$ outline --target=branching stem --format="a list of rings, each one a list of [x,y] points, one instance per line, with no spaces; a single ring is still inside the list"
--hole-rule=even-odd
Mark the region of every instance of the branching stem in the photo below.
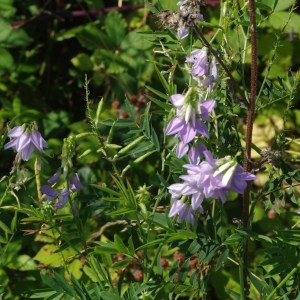
[[[244,96],[244,94],[239,85],[234,78],[231,73],[231,72],[223,61],[220,57],[218,53],[210,44],[208,40],[207,40],[202,32],[197,25],[197,24],[194,23],[193,25],[193,29],[194,29],[203,45],[207,47],[211,53],[224,70],[226,74],[229,78],[231,84],[239,94],[241,98],[241,100],[246,107],[250,106],[249,105]]]

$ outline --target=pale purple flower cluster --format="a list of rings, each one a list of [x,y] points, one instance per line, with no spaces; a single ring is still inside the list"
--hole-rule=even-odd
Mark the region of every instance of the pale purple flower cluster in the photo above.
[[[8,137],[11,139],[8,143],[4,145],[4,149],[13,148],[21,157],[24,161],[28,161],[32,154],[35,149],[41,151],[45,148],[47,148],[47,142],[44,140],[39,131],[35,130],[30,131],[23,126],[16,126],[8,132]]]
[[[47,201],[53,201],[57,199],[57,200],[54,204],[54,208],[60,209],[64,207],[67,203],[70,195],[72,192],[76,192],[80,191],[83,187],[80,180],[79,176],[77,173],[73,174],[69,177],[68,183],[68,187],[64,187],[63,189],[55,189],[51,186],[58,182],[60,178],[60,173],[56,172],[48,181],[49,184],[41,187],[40,190],[45,196],[44,200]]]
[[[189,148],[188,144],[197,136],[195,135],[201,135],[207,138],[209,137],[208,129],[204,122],[209,120],[209,114],[213,109],[215,105],[215,100],[210,99],[205,101],[201,100],[201,95],[192,86],[185,95],[179,94],[175,94],[170,97],[171,103],[175,106],[176,110],[176,115],[168,124],[166,130],[166,135],[176,135],[180,140],[177,146],[176,153],[177,157],[182,157],[188,152]]]
[[[170,217],[174,216],[178,214],[178,222],[186,221],[193,224],[197,213],[203,213],[203,209],[202,204],[204,200],[209,198],[218,199],[224,203],[230,190],[242,195],[247,185],[246,181],[254,180],[256,176],[248,172],[244,172],[242,166],[238,164],[235,160],[230,157],[226,157],[221,159],[214,159],[210,151],[206,150],[205,151],[202,145],[202,149],[195,150],[202,153],[206,159],[201,162],[197,157],[199,163],[190,163],[183,166],[187,170],[187,174],[180,176],[183,182],[173,184],[168,188],[173,201],[169,214]],[[194,162],[194,153],[192,153],[190,160]],[[189,198],[190,202],[185,201]]]
[[[196,80],[198,85],[189,88],[185,95],[177,94],[170,96],[170,100],[176,109],[176,116],[168,124],[166,130],[166,135],[174,135],[179,138],[179,142],[176,148],[176,155],[180,158],[187,154],[189,147],[189,143],[194,140],[197,135],[200,135],[206,138],[209,138],[209,134],[208,129],[204,122],[209,121],[209,116],[216,104],[215,100],[211,99],[207,99],[208,92],[212,91],[213,80],[217,79],[218,75],[217,68],[214,58],[210,63],[207,54],[207,48],[196,49],[187,57],[186,62],[192,64],[191,73],[192,77]]]

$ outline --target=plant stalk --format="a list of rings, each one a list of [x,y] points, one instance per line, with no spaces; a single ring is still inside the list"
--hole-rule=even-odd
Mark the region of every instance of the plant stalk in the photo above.
[[[277,286],[268,296],[266,299],[266,300],[270,300],[274,298],[273,297],[276,293],[296,272],[300,267],[300,262],[299,262],[296,267],[293,268],[286,276]]]
[[[35,161],[34,168],[36,184],[37,189],[38,201],[39,206],[41,205],[42,201],[42,194],[40,190],[41,185],[40,178],[40,170],[38,156]]]
[[[255,0],[249,0],[250,27],[251,56],[251,67],[250,90],[250,98],[247,115],[246,143],[245,147],[244,172],[250,172],[252,167],[251,164],[251,150],[253,127],[255,110],[257,87],[257,46],[256,23]],[[249,183],[245,190],[243,198],[243,227],[248,229],[249,223],[249,215],[250,193],[250,186]],[[244,271],[243,282],[245,289],[245,295],[247,296],[249,293],[249,285],[247,279],[248,257],[248,240],[245,241],[243,256],[244,266]]]

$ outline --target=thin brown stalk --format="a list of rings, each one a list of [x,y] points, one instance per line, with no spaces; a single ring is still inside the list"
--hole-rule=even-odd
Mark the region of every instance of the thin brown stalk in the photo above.
[[[251,67],[250,90],[250,100],[248,108],[247,118],[246,139],[245,151],[244,168],[245,172],[250,172],[252,167],[251,164],[251,150],[253,126],[255,110],[257,87],[257,46],[256,25],[255,4],[255,0],[249,0],[250,26],[251,57]],[[243,202],[243,224],[244,228],[247,228],[249,224],[249,215],[250,193],[250,186],[248,185],[244,193]],[[249,285],[247,279],[248,257],[248,243],[246,240],[245,244],[243,256],[244,268],[244,279],[245,295],[249,295]]]

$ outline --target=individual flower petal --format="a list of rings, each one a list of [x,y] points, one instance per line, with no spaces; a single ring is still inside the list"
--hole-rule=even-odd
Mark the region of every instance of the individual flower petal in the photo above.
[[[184,95],[180,94],[174,94],[170,96],[170,100],[172,104],[176,107],[181,107],[184,103],[184,99],[185,99]]]
[[[185,205],[183,201],[179,200],[174,200],[174,201],[169,212],[169,217],[172,217],[180,213],[180,212],[184,207]]]
[[[24,132],[24,130],[25,130],[23,126],[15,126],[15,127],[11,129],[8,133],[8,137],[12,138],[16,138],[21,136]]]
[[[51,185],[52,184],[58,182],[60,175],[60,174],[61,173],[57,172],[51,176],[48,181]]]
[[[53,200],[58,196],[58,192],[55,190],[49,185],[44,185],[43,187],[42,185],[40,189],[41,193],[45,194],[46,197],[44,198],[47,200]]]
[[[39,151],[43,151],[43,148],[47,148],[48,147],[47,143],[42,137],[39,131],[35,130],[31,132],[31,140],[34,145]]]
[[[189,35],[189,28],[185,26],[180,26],[177,30],[177,35],[179,39],[183,39]]]
[[[253,174],[248,172],[244,172],[242,166],[238,165],[236,169],[236,171],[232,179],[230,188],[234,191],[240,194],[243,194],[245,189],[247,185],[246,181],[251,181],[256,179],[256,176]]]
[[[188,144],[185,143],[181,141],[177,144],[176,151],[176,156],[179,158],[183,157],[187,152],[188,152],[189,148]]]
[[[197,192],[199,193],[196,193],[192,196],[191,201],[191,206],[194,211],[195,211],[200,208],[202,208],[202,203],[204,199],[204,194],[201,192]],[[200,210],[203,211],[203,209]]]
[[[184,221],[185,221],[193,225],[195,220],[194,213],[192,207],[185,205],[179,213],[178,216],[178,222],[180,223]]]
[[[18,141],[17,139],[12,139],[12,140],[5,144],[4,147],[5,151],[7,149],[12,148],[16,149]]]
[[[214,58],[213,58],[210,64],[210,74],[215,80],[218,79],[218,71],[216,63],[216,59]]]
[[[32,154],[35,149],[34,145],[30,143],[26,146],[28,147],[26,147],[20,151],[19,151],[21,154],[22,158],[24,161],[28,161]]]
[[[196,120],[195,125],[195,129],[197,133],[207,138],[209,138],[209,132],[207,126],[200,120]]]
[[[177,134],[178,132],[184,128],[185,124],[184,120],[178,117],[175,117],[169,122],[166,128],[166,134],[169,135]]]
[[[182,141],[186,144],[187,144],[194,139],[197,133],[197,131],[194,126],[193,126],[189,123],[187,123],[178,134],[181,140]]]
[[[202,144],[199,145],[195,146],[190,148],[189,152],[188,153],[188,157],[190,164],[198,165],[200,162],[200,156],[203,152],[204,151],[208,149]]]
[[[17,139],[16,151],[19,152],[30,145],[31,141],[30,135],[29,133],[25,133],[18,138]]]
[[[205,121],[209,120],[209,114],[214,108],[216,104],[216,101],[212,99],[205,101],[200,104],[200,108],[201,114],[202,119]]]

